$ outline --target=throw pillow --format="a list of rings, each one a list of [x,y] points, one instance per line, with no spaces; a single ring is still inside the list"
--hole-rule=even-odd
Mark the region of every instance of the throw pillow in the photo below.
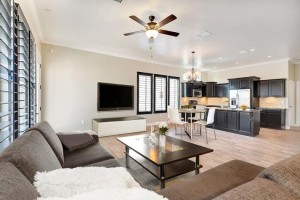
[[[57,197],[49,198],[38,198],[38,200],[105,200],[156,200],[167,200],[169,199],[162,197],[164,196],[159,195],[154,192],[147,190],[143,188],[104,188],[106,189],[101,189],[90,192],[82,193],[83,194],[78,194],[68,198],[61,198]]]
[[[99,189],[104,188],[127,188],[140,187],[138,183],[134,179],[125,168],[121,167],[112,168],[98,167],[80,167],[71,169],[67,168],[54,170],[49,172],[37,172],[35,176],[35,180],[34,185],[39,193],[43,197],[70,197],[74,195]]]
[[[82,148],[96,143],[96,142],[90,134],[86,133],[78,133],[66,132],[62,132],[57,134],[60,140],[65,148],[70,151],[74,151],[74,150]]]

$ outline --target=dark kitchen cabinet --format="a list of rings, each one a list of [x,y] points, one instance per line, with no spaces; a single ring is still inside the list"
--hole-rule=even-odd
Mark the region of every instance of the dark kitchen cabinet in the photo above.
[[[269,96],[274,97],[284,97],[285,95],[285,79],[277,79],[273,80],[270,80],[269,83]]]
[[[266,109],[262,109],[260,113],[260,123],[261,127],[263,127],[267,125],[267,110]]]
[[[269,97],[269,81],[267,80],[262,80],[264,81],[260,81],[259,86],[259,93],[260,95],[258,96],[263,97]]]
[[[232,90],[239,89],[240,81],[239,79],[232,79],[230,80],[229,81],[229,88]]]
[[[193,83],[189,83],[185,82],[187,83],[181,83],[182,88],[181,89],[181,96],[184,97],[193,97]]]
[[[260,97],[285,97],[285,79],[274,79],[270,80],[264,80],[260,81],[259,86],[259,91]]]
[[[216,83],[217,82],[207,82],[205,83],[206,91],[206,97],[214,97],[214,91],[215,87],[214,87]]]
[[[229,81],[229,88],[230,90],[243,89],[253,89],[254,85],[254,83],[252,83],[256,80],[260,80],[258,79],[260,78],[252,76],[254,77],[248,77],[232,79],[228,79]]]
[[[228,97],[229,95],[229,90],[228,85],[230,84],[215,84],[214,87],[214,97]]]
[[[240,86],[239,84],[239,89],[248,89],[254,87],[252,86],[253,84],[252,79],[248,78],[242,78],[244,79],[240,79],[240,84],[239,82]]]
[[[227,114],[227,128],[230,130],[237,131],[238,129],[238,112],[234,111],[228,111]]]
[[[284,129],[285,127],[285,119],[286,113],[285,109],[262,109],[260,115],[261,118],[260,125],[262,127],[277,129]]]
[[[227,128],[227,120],[226,122],[227,116],[227,111],[225,110],[216,110],[215,117],[216,122],[215,126],[219,128],[223,129]]]
[[[241,132],[243,134],[247,135],[251,135],[252,131],[252,118],[251,114],[253,113],[247,112],[240,112],[239,119],[239,132]]]

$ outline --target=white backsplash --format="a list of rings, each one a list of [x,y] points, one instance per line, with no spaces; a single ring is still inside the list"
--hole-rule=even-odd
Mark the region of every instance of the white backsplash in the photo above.
[[[287,98],[278,98],[272,97],[269,97],[265,98],[259,98],[259,107],[264,108],[279,108],[286,109],[287,107]]]

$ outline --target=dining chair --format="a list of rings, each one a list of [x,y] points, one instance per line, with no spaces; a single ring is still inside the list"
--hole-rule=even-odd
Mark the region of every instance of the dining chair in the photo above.
[[[191,119],[195,121],[203,120],[204,118],[204,113],[196,113],[194,117],[190,117],[187,119],[191,120]],[[201,110],[205,111],[206,107],[207,106],[200,105],[196,105],[196,110]]]
[[[174,124],[175,126],[175,134],[177,134],[177,126],[180,126],[181,128],[181,136],[182,134],[182,127],[186,125],[187,123],[186,121],[182,121],[179,113],[178,109],[173,108],[169,108],[168,113],[169,118],[169,122],[170,124]]]
[[[214,126],[213,127],[215,138],[216,139],[215,127],[214,124],[215,108],[209,108],[208,110],[208,114],[206,122],[205,120],[200,120],[193,123],[198,124],[199,124],[200,128],[200,136],[201,134],[201,127],[203,126],[205,127],[206,137],[206,141],[208,145],[207,129],[207,126],[210,125]]]

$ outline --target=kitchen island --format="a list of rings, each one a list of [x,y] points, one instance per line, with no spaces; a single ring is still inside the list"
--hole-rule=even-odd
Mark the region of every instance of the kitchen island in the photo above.
[[[260,130],[260,110],[256,109],[248,109],[244,110],[240,109],[224,108],[216,108],[215,117],[215,127],[216,129],[235,133],[248,136],[252,136],[253,137],[258,135]]]

